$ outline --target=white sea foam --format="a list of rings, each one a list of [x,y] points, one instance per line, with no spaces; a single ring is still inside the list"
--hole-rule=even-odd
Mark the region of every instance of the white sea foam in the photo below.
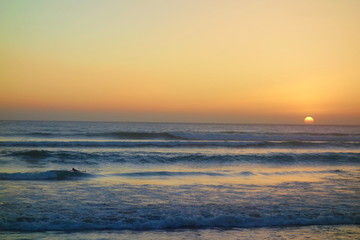
[[[2,230],[23,231],[45,231],[64,230],[68,231],[81,230],[117,230],[132,229],[136,230],[155,229],[170,229],[193,228],[252,228],[256,227],[293,226],[326,225],[355,224],[360,224],[359,218],[350,216],[320,216],[308,217],[304,215],[290,214],[267,216],[262,216],[258,214],[251,216],[239,216],[234,214],[232,215],[220,215],[212,217],[196,216],[163,216],[162,219],[156,220],[140,218],[121,220],[115,217],[107,219],[90,218],[76,219],[56,219],[56,216],[50,215],[46,215],[45,220],[29,217],[18,217],[15,222],[8,223],[4,222],[0,222],[0,227]]]

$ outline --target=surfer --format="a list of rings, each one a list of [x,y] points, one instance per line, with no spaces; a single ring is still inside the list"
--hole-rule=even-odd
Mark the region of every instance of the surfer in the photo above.
[[[87,171],[81,171],[74,168],[72,168],[71,172],[83,172],[83,173]]]

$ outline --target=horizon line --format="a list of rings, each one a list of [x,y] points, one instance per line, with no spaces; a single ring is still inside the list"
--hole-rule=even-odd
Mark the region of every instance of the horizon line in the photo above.
[[[82,122],[109,123],[147,123],[168,124],[211,124],[216,125],[214,124],[223,125],[287,125],[308,126],[360,126],[360,124],[319,124],[315,123],[309,124],[305,123],[299,124],[301,123],[233,123],[211,122],[183,122],[167,121],[161,122],[163,121],[112,121],[90,120],[24,120],[16,119],[18,120],[11,119],[13,120],[5,119],[0,119],[0,122],[12,122],[10,121],[16,122],[14,121],[21,122],[77,122],[81,123]]]

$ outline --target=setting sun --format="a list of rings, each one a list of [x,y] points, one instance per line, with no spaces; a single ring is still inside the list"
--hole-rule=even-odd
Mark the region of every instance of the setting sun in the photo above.
[[[308,124],[313,124],[314,123],[314,119],[313,118],[309,116],[310,117],[306,117],[304,120],[305,123]]]

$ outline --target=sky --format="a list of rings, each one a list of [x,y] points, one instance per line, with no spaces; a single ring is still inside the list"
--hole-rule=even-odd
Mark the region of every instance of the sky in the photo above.
[[[302,124],[305,116],[312,116],[317,124],[360,124],[360,0],[217,0],[55,0],[0,0],[0,120],[53,120],[191,122]]]

